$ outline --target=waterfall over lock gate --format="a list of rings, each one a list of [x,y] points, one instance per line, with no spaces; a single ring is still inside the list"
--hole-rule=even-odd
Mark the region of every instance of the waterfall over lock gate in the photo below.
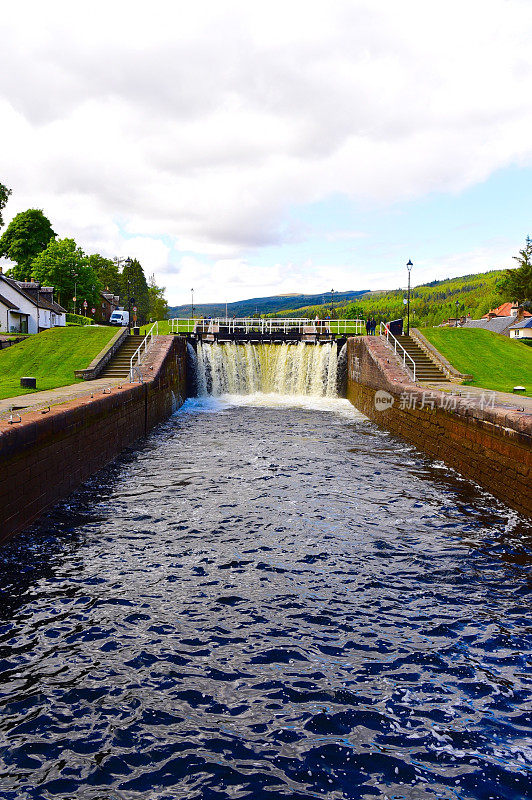
[[[198,343],[196,352],[189,344],[189,359],[194,374],[195,394],[199,396],[208,395],[270,393],[286,395],[306,395],[320,397],[337,397],[340,384],[338,365],[343,361],[343,347],[338,357],[336,343],[326,343],[321,345],[297,344],[274,344]]]

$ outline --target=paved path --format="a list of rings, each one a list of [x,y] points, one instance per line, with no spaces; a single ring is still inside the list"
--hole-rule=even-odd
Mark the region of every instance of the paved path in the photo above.
[[[0,400],[0,419],[9,419],[12,410],[20,415],[30,412],[67,402],[87,395],[101,393],[106,387],[126,384],[127,380],[116,378],[101,378],[65,386],[55,389],[35,392]]]
[[[532,397],[511,393],[505,393],[479,387],[445,383],[431,383],[427,384],[427,388],[434,389],[447,393],[459,394],[464,399],[477,400],[486,406],[494,404],[532,413]]]

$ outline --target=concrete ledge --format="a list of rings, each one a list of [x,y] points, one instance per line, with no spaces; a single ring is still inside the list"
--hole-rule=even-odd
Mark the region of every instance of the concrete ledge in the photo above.
[[[473,380],[473,375],[463,374],[456,370],[453,366],[427,339],[417,328],[411,328],[410,331],[412,337],[419,345],[426,354],[436,365],[440,367],[452,382],[462,384],[464,381]]]
[[[100,352],[92,361],[87,368],[80,370],[75,370],[74,374],[76,378],[80,378],[84,380],[92,380],[98,377],[109,360],[113,357],[129,334],[129,330],[126,326],[125,328],[119,328],[117,332]]]
[[[20,336],[14,337],[0,335],[0,350],[9,347],[22,341],[30,336],[22,334]]]

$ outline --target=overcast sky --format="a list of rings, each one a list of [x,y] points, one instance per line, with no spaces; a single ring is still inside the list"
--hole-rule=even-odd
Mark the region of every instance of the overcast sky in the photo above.
[[[189,302],[193,286],[196,302],[235,300],[278,293],[396,287],[404,284],[408,258],[414,262],[413,282],[507,266],[532,229],[532,2],[528,0],[398,0],[197,2],[28,2],[20,1],[2,6],[0,62],[0,180],[14,191],[4,213],[5,221],[28,207],[43,208],[59,237],[71,236],[88,252],[139,257],[147,274],[154,272],[171,303]]]

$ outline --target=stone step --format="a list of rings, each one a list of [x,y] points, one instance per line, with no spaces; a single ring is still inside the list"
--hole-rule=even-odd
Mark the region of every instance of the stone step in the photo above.
[[[121,347],[109,362],[101,373],[101,377],[106,378],[116,377],[123,378],[128,376],[130,368],[130,360],[142,342],[142,337],[129,335],[125,340]]]
[[[416,380],[428,382],[450,382],[443,370],[436,364],[432,360],[412,338],[408,335],[403,335],[396,338],[402,347],[414,362],[416,366]],[[401,356],[401,351],[397,351],[400,358]],[[412,369],[411,361],[409,365]]]

